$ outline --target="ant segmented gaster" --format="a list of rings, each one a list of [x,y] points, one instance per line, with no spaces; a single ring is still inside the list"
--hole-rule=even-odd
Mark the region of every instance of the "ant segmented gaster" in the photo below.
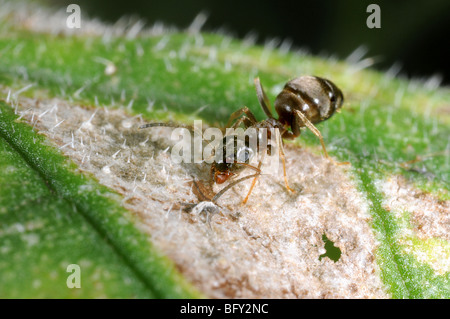
[[[344,98],[340,89],[331,81],[320,77],[312,76],[300,76],[286,83],[282,91],[277,96],[274,105],[279,118],[277,120],[272,114],[269,100],[258,78],[254,80],[259,103],[268,118],[259,122],[247,106],[231,114],[227,127],[233,123],[232,127],[236,128],[242,125],[246,128],[267,129],[267,138],[270,138],[270,130],[274,131],[276,135],[275,139],[282,162],[285,185],[288,191],[294,192],[288,185],[283,144],[283,139],[294,139],[301,134],[301,128],[308,127],[319,139],[325,156],[329,158],[322,135],[314,125],[329,118],[342,107]],[[257,173],[236,180],[217,193],[211,201],[215,202],[226,191],[240,182],[253,177],[253,181],[248,193],[243,202],[246,203],[261,173],[261,159],[257,167],[250,165],[249,160],[254,152],[245,142],[244,145],[234,149],[234,160],[221,160],[212,162],[211,171],[214,182],[218,184],[223,183],[240,170],[246,167],[253,169]],[[141,126],[141,128],[156,126],[168,126],[175,127],[174,125],[159,123],[151,123]],[[261,140],[258,140],[258,147],[263,147],[269,154],[271,150],[270,145],[261,145]],[[225,136],[223,154],[226,154]]]

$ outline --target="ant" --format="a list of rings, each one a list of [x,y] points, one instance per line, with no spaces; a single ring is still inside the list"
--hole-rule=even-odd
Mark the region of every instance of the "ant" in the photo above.
[[[344,99],[342,92],[334,83],[324,78],[313,76],[302,76],[287,82],[282,91],[277,97],[275,101],[275,109],[278,115],[278,120],[272,114],[269,100],[258,77],[254,81],[258,100],[268,119],[258,122],[252,112],[246,107],[243,108],[231,114],[227,127],[235,120],[238,119],[233,126],[235,128],[243,124],[245,128],[256,128],[275,129],[276,139],[283,165],[284,178],[286,187],[289,191],[293,192],[288,184],[285,166],[285,156],[283,146],[283,139],[294,139],[300,135],[302,127],[306,127],[312,131],[319,139],[326,157],[329,158],[321,132],[313,125],[329,118],[342,107]],[[232,162],[227,164],[225,161],[222,163],[213,162],[212,169],[214,172],[215,182],[219,184],[224,182],[227,178],[233,174],[236,164]],[[253,189],[259,175],[256,174],[249,191],[243,203],[246,203]],[[260,171],[261,161],[255,170]],[[266,150],[270,153],[270,147]],[[236,150],[238,153],[241,149]]]
[[[270,129],[274,129],[276,142],[278,146],[279,154],[282,160],[285,185],[288,191],[295,192],[288,185],[285,163],[285,155],[283,147],[283,139],[291,140],[297,138],[301,133],[301,128],[306,127],[319,138],[325,157],[329,158],[322,135],[314,125],[328,119],[343,106],[344,97],[341,90],[331,81],[320,77],[312,76],[302,76],[293,79],[286,83],[281,93],[277,96],[274,105],[279,119],[273,117],[269,100],[258,77],[254,79],[257,96],[259,103],[268,118],[259,122],[247,106],[231,113],[227,126],[228,127],[235,121],[232,127],[236,128],[242,125],[246,128],[267,129],[267,137],[270,138]],[[213,197],[212,202],[214,202],[226,191],[238,183],[249,178],[254,178],[248,193],[243,202],[246,203],[261,173],[262,159],[256,167],[248,163],[254,152],[249,146],[247,141],[239,147],[234,147],[234,158],[230,159],[225,158],[227,146],[225,136],[223,142],[223,159],[212,163],[211,172],[214,182],[221,184],[242,169],[246,167],[253,169],[256,173],[236,180],[228,185]],[[162,123],[151,123],[140,126],[140,128],[159,126],[180,127],[174,125]],[[271,145],[261,145],[262,141],[258,137],[258,143],[270,156],[271,150]],[[232,144],[235,146],[237,141],[235,136]]]

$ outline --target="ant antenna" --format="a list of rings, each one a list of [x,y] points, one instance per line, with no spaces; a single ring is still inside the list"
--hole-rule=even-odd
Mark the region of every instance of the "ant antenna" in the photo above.
[[[256,173],[258,174],[254,174],[243,177],[234,181],[225,187],[214,196],[211,200],[211,202],[216,203],[217,200],[228,190],[237,184],[247,179],[253,178],[258,176],[262,174],[260,173]]]

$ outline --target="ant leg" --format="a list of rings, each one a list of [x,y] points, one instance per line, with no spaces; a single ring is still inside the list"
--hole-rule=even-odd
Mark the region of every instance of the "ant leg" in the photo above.
[[[192,180],[193,185],[193,189],[195,186],[195,190],[194,193],[197,197],[199,200],[204,201],[211,201],[211,198],[204,194],[204,192],[202,191],[200,186],[195,179],[195,177],[192,177],[193,181]],[[200,196],[201,198],[201,199],[199,198]]]
[[[260,82],[260,81],[259,77],[258,77],[254,79],[255,89],[256,87],[257,97],[259,102],[264,112],[269,118],[273,118],[273,116],[270,109],[271,109],[270,102]]]
[[[247,116],[243,116],[232,125],[232,128],[236,128],[240,126],[242,122],[245,126],[247,128],[253,125],[254,124]],[[228,125],[227,126],[228,128]]]
[[[234,181],[225,187],[214,196],[211,200],[211,202],[216,203],[217,201],[226,191],[230,189],[234,186],[243,181],[260,175],[260,173],[255,173],[257,174],[248,175]]]
[[[312,131],[314,135],[316,135],[319,139],[323,149],[326,158],[330,158],[326,150],[325,144],[322,136],[320,132],[307,118],[303,113],[298,110],[295,110],[295,112],[299,119],[303,122],[306,127]]]
[[[257,171],[255,172],[261,173],[260,166],[260,165],[257,167],[254,166],[243,162],[235,162],[235,164],[237,164],[245,166],[251,169]]]
[[[242,203],[244,204],[248,201],[249,197],[251,194],[253,190],[260,175],[260,174],[257,175],[255,176],[250,187],[249,191],[247,195],[243,201]],[[258,164],[257,169],[259,170],[259,174],[264,158],[265,154],[264,152],[262,155],[262,157]]]
[[[283,166],[283,170],[285,183],[286,189],[292,192],[296,192],[294,190],[289,187],[287,178],[285,160],[285,156],[284,152],[283,143],[280,133],[279,129],[277,129],[275,130],[276,138],[279,150],[279,154],[282,160]]]
[[[298,119],[300,119],[320,140],[324,153],[327,159],[331,159],[335,164],[340,165],[347,165],[351,163],[349,162],[336,162],[328,155],[323,138],[319,130],[308,120],[304,114],[297,110],[295,111],[298,116],[297,120]]]
[[[226,127],[229,127],[232,122],[236,119],[243,114],[246,114],[249,121],[251,121],[253,125],[254,124],[258,122],[253,114],[248,108],[249,107],[244,107],[232,113],[230,117]]]

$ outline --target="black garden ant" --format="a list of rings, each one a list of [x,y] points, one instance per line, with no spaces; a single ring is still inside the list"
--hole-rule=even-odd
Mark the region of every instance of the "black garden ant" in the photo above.
[[[271,138],[270,131],[275,132],[275,138],[283,165],[285,185],[287,190],[293,192],[288,183],[285,165],[285,156],[283,146],[283,139],[294,139],[299,136],[303,127],[310,129],[319,139],[326,157],[329,158],[321,133],[314,125],[329,118],[342,107],[344,99],[342,92],[335,84],[324,78],[313,76],[300,76],[286,83],[282,91],[275,100],[275,109],[278,115],[278,120],[272,114],[269,100],[258,78],[254,79],[258,100],[268,119],[258,122],[251,111],[245,107],[231,114],[227,127],[233,123],[232,127],[236,128],[242,125],[246,128],[267,129],[267,138]],[[211,174],[215,183],[219,184],[223,183],[242,169],[247,167],[253,169],[257,173],[237,179],[224,188],[212,198],[211,202],[216,202],[223,193],[232,187],[246,179],[254,178],[248,193],[243,202],[246,203],[261,173],[262,159],[257,167],[250,165],[249,160],[254,152],[246,141],[234,149],[234,158],[230,159],[224,157],[213,162],[211,168]],[[148,123],[139,128],[144,128],[157,126],[184,127],[165,123]],[[258,148],[262,147],[264,152],[271,153],[271,146],[258,139]],[[227,146],[225,135],[223,146],[225,155]],[[236,146],[236,137],[232,146]]]

